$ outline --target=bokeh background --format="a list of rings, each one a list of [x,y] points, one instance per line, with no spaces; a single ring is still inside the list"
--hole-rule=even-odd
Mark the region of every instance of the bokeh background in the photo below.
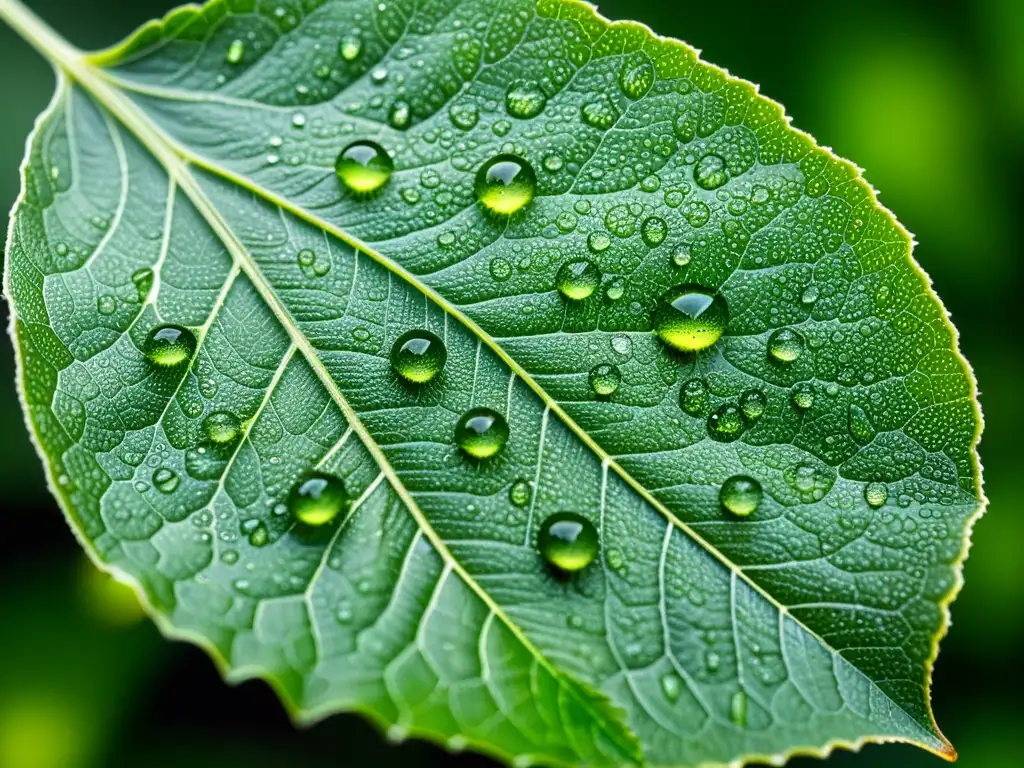
[[[975,530],[973,554],[965,569],[967,587],[953,608],[953,625],[936,667],[933,694],[937,719],[969,768],[1024,765],[1019,744],[1024,701],[1021,692],[1024,644],[1024,516],[1020,507],[1024,425],[1021,256],[1024,252],[1024,36],[1024,0],[859,0],[855,3],[785,0],[604,0],[599,7],[610,18],[633,18],[703,49],[705,58],[761,85],[763,92],[785,104],[796,125],[866,169],[867,177],[920,243],[916,253],[960,329],[962,350],[976,369],[987,424],[981,448],[991,509]],[[422,742],[391,746],[356,716],[336,716],[310,729],[295,730],[266,685],[226,686],[202,651],[162,639],[125,588],[108,581],[86,561],[45,486],[40,464],[26,434],[13,384],[13,354],[5,339],[0,356],[0,768],[75,768],[91,766],[322,766],[326,765],[489,766],[482,757],[450,756]],[[17,197],[24,139],[53,91],[53,73],[30,48],[0,24],[0,209],[7,210]],[[169,8],[174,0],[29,0],[29,5],[80,47],[105,47]],[[829,766],[937,768],[941,760],[907,746],[867,746],[860,755],[836,754]],[[807,768],[819,763],[802,759],[791,764]]]

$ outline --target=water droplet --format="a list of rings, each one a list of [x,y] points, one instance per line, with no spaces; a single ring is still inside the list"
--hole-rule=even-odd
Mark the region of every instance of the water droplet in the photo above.
[[[685,267],[690,263],[691,257],[690,251],[686,248],[682,248],[674,253],[672,259],[674,264],[678,267]]]
[[[266,526],[261,522],[258,523],[250,532],[248,536],[248,540],[251,546],[259,548],[266,546],[269,542],[269,532]]]
[[[739,404],[745,418],[752,422],[757,421],[763,414],[767,406],[767,399],[765,395],[761,390],[755,389],[751,389],[744,392],[740,397]]]
[[[303,475],[296,483],[290,492],[287,503],[289,511],[301,523],[312,526],[320,526],[328,523],[335,519],[348,503],[348,495],[343,481],[339,477],[316,471],[312,471]]]
[[[600,271],[594,263],[586,259],[574,259],[563,264],[558,271],[555,283],[558,290],[569,299],[578,301],[590,297],[600,284],[602,275]]]
[[[561,156],[554,154],[549,154],[544,159],[543,164],[546,169],[551,172],[556,172],[562,168],[563,162]]]
[[[642,52],[637,52],[625,58],[619,76],[619,84],[625,94],[631,99],[636,100],[642,98],[651,88],[655,79],[655,70],[654,65],[649,56]]]
[[[641,235],[644,242],[648,247],[653,248],[661,244],[664,240],[668,233],[668,226],[665,220],[659,217],[650,217],[643,222],[641,226]]]
[[[502,450],[509,438],[509,427],[505,418],[500,414],[487,408],[479,407],[468,410],[458,421],[455,428],[455,440],[457,445],[470,456],[480,459],[490,458]]]
[[[163,493],[168,494],[176,490],[180,483],[178,475],[171,469],[164,467],[155,469],[152,475],[152,481],[157,490]]]
[[[524,81],[520,80],[512,83],[506,94],[506,107],[509,114],[513,117],[520,119],[529,119],[536,116],[544,109],[547,99],[539,84],[533,81]]]
[[[851,403],[848,412],[848,423],[850,432],[855,441],[861,445],[865,445],[871,442],[875,437],[875,430],[869,416],[860,406]]]
[[[609,300],[614,301],[621,299],[625,291],[625,281],[621,278],[614,278],[608,285],[606,289],[606,295]]]
[[[598,364],[592,368],[589,374],[589,382],[592,389],[598,396],[609,396],[616,392],[620,385],[621,381],[621,373],[618,367],[612,364]]]
[[[538,547],[542,556],[552,565],[562,571],[573,572],[579,571],[590,564],[598,553],[599,545],[597,530],[589,520],[573,512],[560,512],[550,516],[542,523],[538,536]]]
[[[864,497],[869,506],[873,508],[878,508],[882,506],[886,503],[888,496],[888,490],[885,484],[878,482],[871,482],[866,485],[864,491]]]
[[[758,507],[763,497],[763,492],[760,483],[755,479],[745,475],[737,475],[729,478],[722,484],[719,494],[719,499],[721,503],[728,511],[737,516],[746,517],[753,513]]]
[[[611,347],[616,353],[625,357],[630,357],[632,350],[632,342],[629,336],[622,334],[617,334],[611,338]]]
[[[719,294],[696,285],[689,284],[676,287],[663,297],[652,318],[655,332],[669,346],[684,352],[695,352],[711,347],[721,336],[728,325],[728,309],[724,298]]]
[[[497,257],[490,262],[489,269],[491,275],[494,280],[501,282],[508,280],[512,274],[512,264],[506,259],[501,257]]]
[[[238,64],[242,60],[244,53],[244,42],[239,39],[235,39],[230,44],[227,50],[225,57],[226,62],[230,64]]]
[[[470,130],[477,125],[479,118],[479,114],[477,106],[471,102],[455,104],[449,108],[449,117],[453,125],[458,128],[465,131]]]
[[[793,387],[791,394],[791,400],[795,407],[801,410],[806,410],[812,407],[814,402],[814,390],[812,385],[808,382],[802,382]]]
[[[364,195],[377,191],[390,179],[394,166],[392,159],[380,145],[373,141],[361,140],[349,144],[339,155],[335,165],[336,175],[345,187],[353,193]]]
[[[680,405],[683,411],[693,416],[699,416],[705,412],[709,404],[709,395],[707,385],[703,378],[692,378],[685,382],[680,389]]]
[[[528,481],[520,479],[515,482],[510,488],[509,493],[510,502],[517,507],[525,507],[530,501],[532,494],[530,483]]]
[[[313,266],[316,261],[316,253],[310,249],[301,249],[297,255],[297,262],[300,267],[308,268]]]
[[[145,340],[144,349],[145,356],[152,362],[158,365],[167,367],[179,365],[189,360],[195,352],[197,345],[196,336],[189,330],[177,325],[162,325],[152,329]]]
[[[442,340],[436,335],[426,330],[419,329],[406,332],[397,339],[391,349],[390,360],[396,372],[409,382],[424,383],[434,378],[443,368],[447,359],[447,350]]]
[[[223,411],[218,411],[210,414],[203,420],[202,427],[204,432],[209,440],[215,443],[230,443],[238,437],[241,427],[239,420],[234,414]]]
[[[611,237],[605,232],[596,231],[589,234],[587,243],[588,247],[593,253],[597,254],[601,253],[609,248],[611,244]]]
[[[115,297],[110,295],[99,296],[97,300],[97,311],[103,315],[109,315],[114,313],[117,308],[117,302]]]
[[[490,213],[503,216],[511,215],[526,206],[534,197],[536,185],[535,170],[524,160],[512,154],[501,154],[491,159],[480,168],[475,178],[474,191],[479,202]]]
[[[221,561],[228,565],[233,565],[238,562],[239,556],[237,550],[231,549],[225,549],[220,556]]]
[[[295,128],[299,129],[304,128],[307,122],[307,119],[304,113],[299,112],[294,114],[292,120],[292,124]]]
[[[664,695],[668,700],[673,702],[677,700],[681,692],[682,686],[682,682],[678,675],[671,673],[664,673],[660,679],[660,684]]]
[[[728,170],[725,162],[719,155],[709,154],[700,160],[694,168],[694,179],[698,185],[707,190],[714,190],[725,184],[728,180]]]
[[[609,549],[606,553],[606,560],[609,568],[615,571],[621,570],[625,564],[623,554],[617,549]]]
[[[797,331],[787,328],[774,331],[768,340],[768,351],[772,358],[783,363],[790,363],[796,361],[801,355],[805,346],[804,338]]]
[[[742,435],[744,428],[742,413],[737,405],[730,403],[726,403],[719,407],[708,419],[708,432],[713,439],[720,442],[731,442],[737,439]]]
[[[802,292],[801,301],[805,304],[813,304],[819,299],[819,288],[815,285],[810,285]]]
[[[388,123],[394,128],[398,130],[405,130],[411,123],[411,111],[410,106],[407,102],[399,100],[394,103],[389,112]]]
[[[339,48],[339,55],[345,61],[350,62],[355,60],[359,55],[362,49],[362,40],[357,36],[351,35],[345,37],[340,41]]]
[[[730,720],[739,727],[745,727],[747,722],[747,695],[742,691],[737,691],[732,696],[730,702],[730,713],[729,711]]]
[[[614,125],[619,117],[619,110],[606,94],[602,94],[584,104],[581,110],[581,115],[584,123],[600,130],[606,130]]]

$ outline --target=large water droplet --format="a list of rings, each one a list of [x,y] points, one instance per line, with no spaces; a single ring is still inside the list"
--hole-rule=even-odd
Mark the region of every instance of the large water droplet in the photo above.
[[[742,435],[744,428],[742,413],[737,405],[730,403],[726,403],[719,407],[708,419],[708,432],[713,439],[720,442],[731,442],[737,439]]]
[[[586,259],[575,259],[562,264],[556,276],[556,287],[567,298],[578,301],[589,298],[601,283],[601,272],[594,263]]]
[[[767,406],[767,399],[764,393],[758,389],[751,389],[744,392],[741,396],[739,402],[740,408],[745,418],[752,422],[757,421],[763,414]]]
[[[864,491],[864,497],[869,506],[873,508],[878,508],[882,506],[886,503],[888,496],[888,490],[885,484],[878,482],[871,482],[866,485]]]
[[[480,168],[475,178],[474,191],[478,200],[485,210],[493,214],[504,216],[510,215],[522,209],[533,199],[536,188],[536,175],[529,163],[515,155],[501,154],[491,159]]]
[[[288,497],[287,506],[292,515],[301,523],[312,526],[324,525],[335,519],[348,503],[348,495],[343,481],[338,477],[321,472],[313,471],[302,476],[292,489]]]
[[[717,155],[709,154],[700,160],[694,168],[694,179],[698,185],[707,190],[713,190],[719,188],[727,182],[729,177],[725,161]]]
[[[521,119],[529,119],[536,116],[544,109],[547,99],[539,84],[533,81],[524,81],[520,80],[512,83],[506,94],[506,107],[509,114],[514,117]]]
[[[797,331],[787,328],[774,331],[768,340],[768,351],[773,359],[782,363],[790,363],[796,361],[801,355],[805,346],[804,338]]]
[[[664,240],[668,233],[668,225],[664,219],[655,216],[647,219],[641,224],[641,235],[644,242],[648,247],[653,248],[661,244]]]
[[[757,509],[763,497],[763,492],[760,483],[755,479],[745,475],[738,475],[728,478],[722,485],[719,494],[719,499],[722,505],[732,514],[742,517],[749,516]]]
[[[589,382],[592,389],[598,396],[609,396],[616,392],[620,385],[621,381],[621,373],[618,367],[612,364],[598,364],[592,368],[589,374]]]
[[[538,547],[542,556],[553,566],[564,572],[575,572],[583,569],[593,561],[599,551],[599,542],[596,528],[589,520],[573,512],[561,512],[549,516],[541,526],[538,537]]]
[[[410,382],[423,383],[430,381],[443,369],[447,359],[447,350],[442,340],[436,335],[426,330],[419,329],[408,331],[397,339],[392,347],[390,357],[392,365],[398,374]]]
[[[457,422],[455,430],[455,440],[457,445],[470,456],[480,459],[492,457],[502,450],[509,438],[509,426],[504,416],[488,408],[479,407],[468,410]]]
[[[696,285],[689,284],[676,287],[663,297],[652,318],[655,332],[669,346],[684,352],[695,352],[711,347],[721,336],[728,325],[728,309],[724,298],[719,294]]]
[[[707,385],[703,378],[691,378],[683,384],[680,390],[680,405],[683,411],[693,416],[699,416],[705,412],[709,404],[709,395]]]
[[[619,77],[619,84],[625,94],[631,99],[636,100],[642,98],[651,88],[655,79],[655,70],[654,65],[649,56],[642,52],[637,52],[624,59]]]
[[[163,493],[168,494],[176,490],[180,483],[178,475],[171,469],[164,467],[155,469],[152,475],[152,481],[157,490]]]
[[[350,144],[339,154],[335,165],[336,175],[345,187],[353,193],[363,195],[372,193],[380,189],[391,177],[395,165],[388,154],[378,143],[368,140],[360,140]]]
[[[229,443],[235,440],[239,434],[241,426],[239,420],[234,414],[223,411],[218,411],[210,414],[203,420],[202,427],[204,432],[209,440],[215,443]]]
[[[161,325],[151,330],[144,343],[144,353],[151,362],[161,366],[176,366],[189,360],[195,352],[197,344],[196,338],[192,331],[177,325]]]

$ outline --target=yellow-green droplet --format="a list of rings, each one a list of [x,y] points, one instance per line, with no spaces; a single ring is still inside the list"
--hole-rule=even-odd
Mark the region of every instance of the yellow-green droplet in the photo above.
[[[556,287],[566,298],[577,301],[585,299],[592,295],[601,282],[601,272],[594,263],[586,259],[574,259],[563,264],[559,269],[556,276]]]
[[[737,439],[742,435],[745,425],[743,420],[742,413],[737,405],[730,403],[726,403],[718,408],[708,419],[708,431],[710,436],[718,442],[731,442]]]
[[[674,288],[662,298],[652,318],[655,332],[667,344],[675,349],[686,352],[694,352],[710,348],[721,336],[728,325],[728,310],[724,297],[717,293],[696,285],[688,284]]]
[[[812,385],[808,382],[802,382],[793,387],[791,394],[791,400],[794,406],[802,411],[810,409],[813,405],[814,401],[814,390]]]
[[[620,385],[621,381],[621,373],[618,367],[612,364],[598,364],[592,368],[589,374],[589,382],[592,389],[598,396],[609,396],[616,392]]]
[[[805,346],[804,338],[797,331],[787,328],[774,331],[768,340],[768,352],[775,361],[782,363],[791,363],[800,358]]]
[[[740,408],[745,418],[752,422],[757,421],[763,414],[767,406],[767,399],[764,393],[758,389],[751,389],[744,392],[741,396],[739,402]]]
[[[542,556],[554,567],[565,572],[576,572],[588,566],[595,558],[599,549],[599,541],[596,528],[590,521],[578,514],[571,512],[561,512],[549,516],[541,526],[538,537],[538,547]]]
[[[228,443],[234,441],[239,434],[241,426],[239,420],[234,414],[223,411],[218,411],[210,414],[205,418],[202,424],[203,431],[209,440],[215,443]]]
[[[349,144],[338,156],[335,167],[337,177],[348,190],[356,194],[363,195],[375,192],[384,186],[392,175],[394,164],[387,152],[378,143],[368,140],[361,140]]]
[[[388,119],[390,126],[398,130],[404,130],[408,128],[411,123],[411,107],[406,101],[398,100],[391,106]]]
[[[742,691],[737,691],[732,696],[730,702],[730,720],[736,725],[740,727],[745,727],[747,722],[747,695]]]
[[[461,449],[474,458],[483,459],[492,457],[502,450],[509,438],[509,426],[504,416],[488,408],[479,407],[468,410],[457,422],[455,430],[455,442]]]
[[[287,506],[292,515],[301,523],[312,526],[321,526],[333,521],[348,504],[348,496],[344,482],[336,476],[316,471],[311,471],[301,477],[293,487],[288,497]]]
[[[661,244],[665,239],[668,233],[668,225],[665,220],[660,217],[655,216],[645,219],[641,226],[641,235],[644,242],[648,247],[653,248]]]
[[[145,341],[144,352],[147,358],[152,362],[158,365],[167,367],[176,366],[190,360],[195,352],[197,344],[195,335],[188,329],[175,325],[161,325],[151,330]]]
[[[639,51],[624,58],[619,77],[619,84],[625,94],[631,99],[636,100],[642,98],[651,88],[655,80],[655,68],[652,60],[646,53]]]
[[[243,41],[239,39],[235,39],[230,43],[225,56],[225,60],[230,64],[238,64],[242,59],[244,55],[244,45]]]
[[[703,378],[697,377],[690,379],[683,384],[680,390],[680,405],[683,411],[692,416],[699,416],[705,412],[709,404],[709,394],[707,385]]]
[[[753,513],[761,503],[763,496],[761,484],[755,479],[745,475],[737,475],[729,478],[722,484],[719,494],[719,499],[721,503],[728,511],[737,516],[746,517]]]
[[[680,676],[670,672],[662,675],[660,679],[660,684],[664,695],[666,699],[672,702],[677,701],[682,689],[682,682]]]
[[[869,506],[873,508],[878,508],[882,506],[886,503],[888,496],[888,490],[885,484],[880,482],[871,482],[866,485],[864,491],[864,497]]]
[[[531,484],[527,480],[520,479],[513,483],[509,490],[509,499],[512,504],[517,507],[524,507],[529,503],[532,496]]]
[[[727,166],[723,158],[710,153],[700,160],[694,168],[694,179],[698,185],[707,190],[714,190],[725,184],[729,178]]]
[[[480,168],[475,178],[474,191],[477,199],[486,211],[495,215],[506,216],[516,213],[526,206],[534,197],[536,188],[536,176],[534,170],[527,161],[512,154],[501,154],[491,159]]]
[[[355,60],[359,55],[362,49],[362,43],[359,37],[352,35],[343,38],[339,44],[339,55],[345,61],[350,62]]]
[[[419,384],[428,382],[440,373],[447,361],[447,351],[443,342],[438,336],[427,330],[417,329],[408,331],[397,339],[392,347],[390,357],[392,365],[397,373],[408,381]]]
[[[539,84],[534,81],[517,80],[512,83],[506,94],[506,107],[509,114],[517,119],[529,119],[539,114],[544,109],[547,99]]]

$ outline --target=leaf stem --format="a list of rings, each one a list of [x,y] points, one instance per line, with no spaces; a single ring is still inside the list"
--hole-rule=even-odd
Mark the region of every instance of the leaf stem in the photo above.
[[[0,18],[5,22],[21,37],[53,64],[65,70],[73,70],[84,58],[83,52],[72,45],[30,9],[20,0],[0,0]]]

